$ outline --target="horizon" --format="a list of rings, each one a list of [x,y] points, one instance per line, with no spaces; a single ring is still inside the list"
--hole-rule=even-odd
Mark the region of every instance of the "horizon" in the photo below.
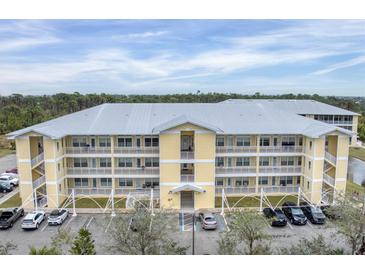
[[[264,95],[271,96],[290,93],[295,94],[330,96],[361,97],[365,95],[365,20],[0,20],[0,95],[4,96],[13,94],[32,95],[49,95],[60,93],[98,94],[103,93],[117,95],[161,95],[195,93],[199,90],[203,93],[233,93],[248,95],[258,92]]]

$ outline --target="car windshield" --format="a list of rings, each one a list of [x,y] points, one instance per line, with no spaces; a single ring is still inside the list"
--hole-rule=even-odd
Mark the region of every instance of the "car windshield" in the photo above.
[[[58,216],[59,215],[59,211],[57,210],[53,211],[52,211],[50,215],[51,216]]]
[[[24,218],[23,223],[32,223],[33,221],[33,219],[25,219]]]
[[[213,217],[207,217],[206,216],[205,221],[210,222],[216,221],[215,220],[215,218]]]
[[[312,207],[312,213],[321,214],[322,214],[322,212],[320,208],[316,207]]]
[[[292,210],[292,214],[299,215],[303,214],[302,213],[301,209],[299,208],[293,207]]]

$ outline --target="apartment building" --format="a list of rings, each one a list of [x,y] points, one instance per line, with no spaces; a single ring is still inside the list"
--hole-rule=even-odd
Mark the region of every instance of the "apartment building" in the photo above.
[[[265,106],[266,107],[270,106],[277,109],[289,112],[300,115],[320,121],[326,123],[334,125],[338,127],[343,128],[352,132],[352,136],[350,138],[350,142],[351,146],[355,146],[357,142],[358,126],[358,120],[359,114],[313,100],[299,100],[277,99],[246,99],[231,99],[221,102],[224,103],[254,104]]]
[[[7,138],[15,139],[20,180],[20,193],[24,208],[31,208],[45,203],[50,208],[59,207],[71,192],[88,197],[110,197],[112,190],[115,196],[121,197],[129,195],[148,195],[152,192],[162,208],[180,209],[185,208],[215,208],[215,198],[222,196],[223,190],[226,196],[261,195],[295,195],[301,193],[314,203],[319,203],[325,199],[330,201],[336,194],[345,190],[346,185],[349,139],[354,133],[334,124],[324,123],[260,101],[242,103],[190,104],[104,104],[10,133]]]

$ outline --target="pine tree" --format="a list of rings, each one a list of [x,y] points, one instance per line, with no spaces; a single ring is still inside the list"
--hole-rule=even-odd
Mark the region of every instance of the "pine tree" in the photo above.
[[[70,252],[73,255],[95,255],[96,253],[94,245],[94,241],[92,238],[91,234],[87,229],[83,228],[81,228],[78,234],[73,241],[72,246]]]

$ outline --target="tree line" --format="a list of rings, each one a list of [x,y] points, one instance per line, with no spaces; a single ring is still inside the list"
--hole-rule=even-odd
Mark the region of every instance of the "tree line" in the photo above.
[[[4,134],[13,131],[39,123],[64,115],[105,103],[215,103],[230,99],[309,99],[318,101],[329,104],[362,114],[359,120],[359,135],[361,140],[365,142],[365,97],[346,97],[326,96],[303,94],[296,94],[268,95],[257,93],[249,95],[234,93],[198,93],[171,94],[161,95],[120,95],[103,93],[99,94],[62,93],[58,93],[53,95],[43,95],[39,96],[31,95],[26,96],[19,94],[13,94],[9,96],[0,96],[0,134]]]

